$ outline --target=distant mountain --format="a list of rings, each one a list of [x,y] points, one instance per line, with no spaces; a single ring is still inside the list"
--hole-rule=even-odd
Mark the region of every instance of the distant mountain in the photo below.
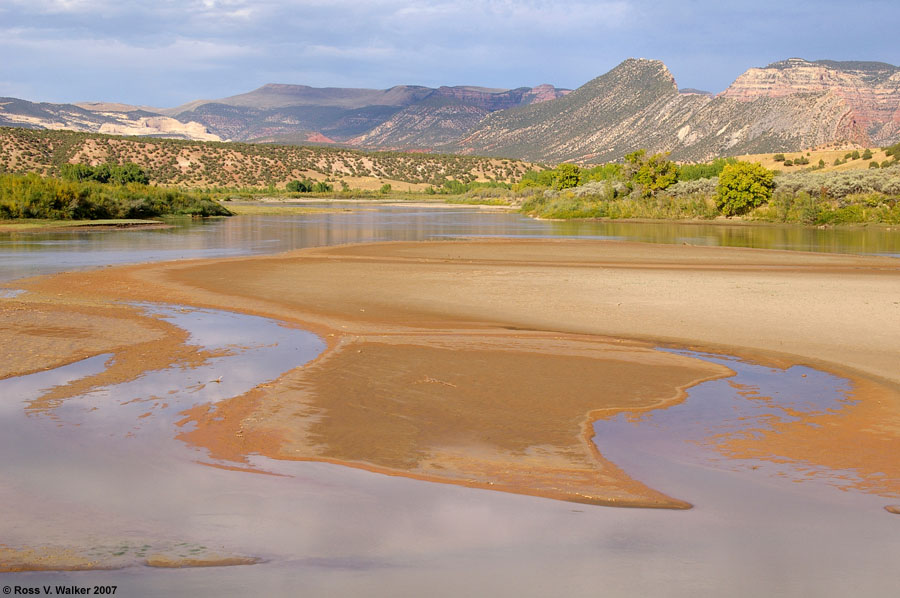
[[[300,85],[268,84],[250,92],[216,100],[199,100],[174,108],[146,108],[113,103],[39,104],[12,98],[0,98],[0,126],[71,130],[114,134],[170,137],[187,139],[298,143],[350,143],[376,149],[426,149],[451,141],[473,126],[490,112],[561,97],[568,91],[545,84],[534,88],[496,89],[466,86],[431,88],[420,86],[396,86],[389,89],[317,88]]]
[[[835,142],[867,145],[897,141],[900,103],[894,96],[898,75],[867,66],[868,81],[858,74],[845,74],[846,66],[872,63],[818,63],[816,76],[828,74],[845,85],[810,84],[807,61],[792,61],[746,72],[725,92],[714,98],[700,93],[680,93],[670,72],[661,61],[630,58],[608,73],[585,84],[563,98],[546,103],[490,114],[451,147],[456,151],[486,155],[500,155],[532,160],[597,162],[617,159],[636,148],[671,152],[673,159],[704,160],[715,156],[795,150]]]
[[[211,131],[229,140],[300,142],[315,140],[322,142],[345,142],[352,145],[384,149],[426,149],[451,141],[472,127],[487,114],[516,106],[555,99],[568,92],[548,85],[510,90],[464,86],[432,88],[417,86],[396,86],[386,90],[334,88],[315,88],[297,85],[269,84],[251,92],[214,101],[197,101],[165,112],[178,120],[201,122]]]
[[[476,154],[548,162],[572,161],[597,162],[616,160],[632,150],[667,151],[678,160],[705,160],[715,156],[790,151],[827,144],[883,146],[900,141],[900,67],[878,62],[790,59],[747,70],[719,95],[695,89],[679,89],[667,67],[657,60],[630,59],[572,92],[549,85],[503,89],[463,86],[430,87],[402,85],[387,89],[317,88],[302,85],[268,84],[250,92],[215,100],[199,100],[174,108],[152,108],[109,103],[39,104],[12,98],[0,98],[0,126],[53,129],[204,140],[216,140],[302,144],[336,144],[360,148]]]
[[[221,138],[209,133],[204,126],[196,122],[182,121],[143,109],[124,105],[92,104],[75,105],[69,104],[35,103],[20,99],[0,97],[0,126],[39,129],[58,129],[120,135],[133,135],[215,141]]]

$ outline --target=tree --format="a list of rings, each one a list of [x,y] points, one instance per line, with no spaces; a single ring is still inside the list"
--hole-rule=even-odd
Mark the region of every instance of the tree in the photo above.
[[[774,173],[766,169],[757,163],[739,162],[725,166],[719,178],[716,201],[718,209],[727,216],[744,214],[768,201],[771,197],[774,186]]]
[[[381,194],[387,194],[391,192],[392,188],[392,186],[388,183],[386,183],[381,186],[380,190],[379,190]]]
[[[642,149],[625,155],[626,165],[625,170],[632,182],[640,186],[642,196],[646,198],[653,196],[658,191],[666,188],[675,183],[678,177],[678,169],[675,163],[667,159],[668,154],[655,154],[647,158],[645,150]]]
[[[862,160],[871,160],[873,156],[873,155],[871,151],[869,148],[865,149],[861,156]]]
[[[554,182],[554,189],[561,190],[575,187],[579,185],[581,177],[581,171],[580,167],[574,164],[564,163],[557,166],[556,171],[556,176]]]

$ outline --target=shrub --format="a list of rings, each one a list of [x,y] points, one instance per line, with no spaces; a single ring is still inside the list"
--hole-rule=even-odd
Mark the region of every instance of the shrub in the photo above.
[[[292,180],[286,184],[286,190],[290,192],[308,192],[312,191],[312,184],[308,181]]]
[[[779,153],[774,155],[773,159],[777,162],[781,162],[785,161],[785,156],[783,153]]]
[[[716,204],[719,210],[726,216],[743,214],[769,200],[774,186],[774,174],[757,163],[738,162],[725,167],[720,175],[717,190]]]
[[[871,160],[873,156],[873,155],[871,151],[869,148],[865,149],[861,156],[862,160]]]

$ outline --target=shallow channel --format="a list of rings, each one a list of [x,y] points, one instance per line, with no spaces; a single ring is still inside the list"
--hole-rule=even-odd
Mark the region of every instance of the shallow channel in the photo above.
[[[736,376],[694,386],[683,403],[637,417],[622,415],[595,423],[600,452],[641,481],[697,505],[690,512],[595,507],[381,475],[329,464],[279,461],[251,456],[252,472],[213,468],[204,452],[175,440],[173,423],[184,408],[240,394],[314,358],[325,345],[314,335],[254,316],[173,306],[143,305],[144,309],[190,332],[190,345],[226,353],[196,368],[149,372],[136,380],[69,399],[49,414],[28,408],[44,390],[102,370],[108,356],[99,356],[47,372],[0,381],[0,444],[5,455],[0,496],[7,512],[0,525],[3,543],[90,547],[93,555],[116,554],[124,570],[1,574],[4,583],[31,585],[53,583],[118,585],[126,595],[242,596],[251,593],[323,595],[362,593],[373,596],[491,594],[596,596],[652,595],[685,596],[725,591],[730,595],[888,595],[900,580],[895,561],[898,540],[896,518],[882,509],[886,499],[840,489],[826,475],[799,483],[789,468],[726,461],[701,441],[717,421],[733,433],[764,424],[772,410],[791,413],[834,408],[849,400],[847,380],[809,368],[771,369],[724,355],[687,354],[727,365]],[[141,550],[177,552],[184,549],[262,558],[257,565],[195,569],[157,570],[140,565]]]

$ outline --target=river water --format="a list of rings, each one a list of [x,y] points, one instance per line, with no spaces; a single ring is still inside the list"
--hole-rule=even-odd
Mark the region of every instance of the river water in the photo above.
[[[709,245],[900,256],[900,227],[817,228],[792,226],[611,222],[538,221],[513,213],[473,209],[388,206],[364,206],[355,208],[337,207],[334,212],[291,215],[262,215],[210,220],[172,219],[173,227],[165,229],[0,233],[0,282],[22,277],[78,268],[126,263],[281,252],[299,248],[357,242],[390,241],[411,241],[469,236],[506,237],[558,237],[624,240],[656,243]],[[329,205],[304,204],[304,207],[325,208]]]
[[[779,413],[831,409],[849,400],[849,381],[811,368],[766,368],[731,356],[692,354],[697,358],[726,363],[736,376],[695,386],[683,404],[636,419],[623,416],[595,423],[595,441],[603,454],[644,483],[696,505],[689,511],[604,508],[386,476],[329,464],[286,462],[251,456],[250,466],[264,473],[219,469],[205,452],[177,441],[175,423],[186,408],[235,396],[313,358],[324,346],[314,335],[263,318],[180,306],[143,305],[187,331],[198,348],[229,349],[200,368],[148,373],[140,379],[68,399],[50,414],[33,408],[43,390],[103,370],[105,355],[51,371],[0,381],[0,544],[88,547],[92,556],[127,566],[115,571],[0,573],[1,585],[38,587],[46,584],[117,585],[120,596],[335,596],[358,595],[383,596],[720,596],[893,596],[900,585],[900,518],[883,510],[889,499],[858,493],[839,484],[850,472],[799,473],[790,466],[725,460],[701,442],[713,427],[734,430]],[[900,255],[899,233],[879,228],[848,231],[665,224],[556,223],[464,208],[366,207],[347,212],[243,217],[202,223],[185,221],[165,230],[37,233],[0,236],[0,279],[117,263],[263,253],[347,242],[479,236],[565,236]],[[246,566],[162,570],[137,564],[154,552],[178,555],[237,554],[260,557],[262,563]],[[760,403],[738,389],[750,387],[773,400]]]

